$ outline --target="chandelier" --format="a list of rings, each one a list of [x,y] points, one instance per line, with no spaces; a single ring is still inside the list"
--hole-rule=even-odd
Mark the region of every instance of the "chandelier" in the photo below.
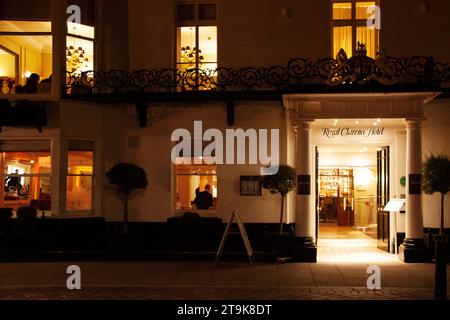
[[[197,49],[196,47],[191,48],[190,46],[186,46],[181,48],[181,62],[183,63],[187,63],[194,68],[195,64],[197,55],[198,55],[199,65],[203,64],[204,58],[201,49]]]
[[[70,46],[66,48],[66,59],[68,70],[71,72],[81,71],[80,68],[84,66],[86,66],[89,61],[90,60],[86,57],[85,56],[86,52],[85,51],[82,47],[78,47],[76,50],[74,46]]]
[[[189,28],[190,33],[189,38],[189,45],[181,47],[181,49],[180,62],[188,65],[189,68],[193,68],[197,67],[196,62],[198,56],[198,65],[201,65],[203,63],[204,59],[201,49],[197,49],[196,47],[191,45],[191,43],[196,41],[192,39],[194,38],[195,40],[194,32],[192,27]]]

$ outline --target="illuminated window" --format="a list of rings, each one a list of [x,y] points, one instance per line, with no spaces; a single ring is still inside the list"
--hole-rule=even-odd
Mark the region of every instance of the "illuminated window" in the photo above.
[[[76,74],[81,74],[82,72],[93,71],[94,69],[94,27],[80,24],[68,23],[68,35],[66,39],[66,57],[67,71]]]
[[[203,157],[195,148],[195,140],[191,140],[191,154],[184,153],[185,150],[180,151],[176,159],[175,168],[175,185],[176,189],[175,204],[176,211],[203,210],[215,210],[217,207],[218,189],[217,176],[217,168],[214,150],[211,157]],[[202,145],[202,151],[212,142],[196,141]],[[199,196],[197,193],[204,192]]]
[[[348,2],[343,2],[345,3],[333,3],[333,20],[351,20],[352,18],[352,3]]]
[[[368,21],[375,13],[375,6],[380,4],[378,1],[349,0],[345,2],[339,1],[333,1],[332,6],[332,18],[333,56],[335,58],[340,49],[344,49],[348,57],[352,56],[356,49],[358,41],[366,45],[367,53],[369,57],[375,58],[378,50],[379,38],[379,32],[376,28],[367,26]]]
[[[8,20],[0,20],[0,92],[12,94],[15,93],[25,94],[34,93],[51,93],[52,60],[52,30],[50,21],[30,21]]]
[[[34,207],[40,212],[51,212],[51,166],[50,141],[42,140],[25,141],[23,140],[4,140],[0,142],[0,181],[2,181],[2,186],[0,189],[0,207],[8,207],[17,210],[20,206]]]
[[[66,199],[67,197],[66,208],[68,212],[77,212],[90,213],[92,210],[93,178],[94,172],[94,155],[93,144],[91,141],[75,140],[69,140],[68,161],[67,182]]]
[[[175,170],[176,172],[176,200],[175,207],[177,211],[204,210],[215,210],[217,207],[217,196],[218,192],[217,185],[217,165],[208,165],[204,163],[199,165],[193,164],[184,164],[184,158],[178,158]]]
[[[209,70],[210,76],[215,76],[214,72],[217,68],[217,7],[215,3],[194,3],[192,4],[179,4],[177,7],[177,17],[176,54],[177,68],[181,71],[185,71],[196,68],[196,69]],[[208,86],[201,89],[211,89]]]
[[[90,72],[94,71],[95,47],[95,4],[94,0],[73,0],[69,3],[73,5],[78,5],[81,10],[81,20],[79,24],[72,21],[67,21],[66,53],[66,69],[69,74],[73,76],[79,76],[84,73],[89,77],[93,76]],[[76,89],[76,83],[71,85]]]

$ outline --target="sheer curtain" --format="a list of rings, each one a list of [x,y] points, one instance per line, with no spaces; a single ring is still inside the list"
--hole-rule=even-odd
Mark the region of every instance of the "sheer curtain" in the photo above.
[[[350,3],[333,3],[333,20],[348,20],[352,19],[352,4]]]
[[[334,56],[335,58],[337,54],[341,48],[345,50],[347,57],[351,57],[353,53],[352,50],[352,27],[350,26],[342,26],[340,27],[334,27],[333,30],[333,48]]]
[[[356,40],[365,44],[366,46],[367,52],[367,56],[374,58],[376,57],[376,30],[375,28],[363,27],[357,27],[357,38]]]

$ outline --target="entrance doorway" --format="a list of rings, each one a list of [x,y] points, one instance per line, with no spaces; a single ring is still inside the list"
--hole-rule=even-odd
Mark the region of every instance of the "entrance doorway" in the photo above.
[[[377,188],[379,177],[379,169],[377,165],[377,154],[383,148],[376,145],[348,144],[341,145],[329,145],[319,146],[317,150],[316,172],[317,176],[316,200],[317,206],[317,224],[318,241],[320,245],[325,245],[331,241],[339,240],[338,242],[354,240],[354,244],[359,242],[362,246],[377,247],[377,210],[381,204],[378,199]]]

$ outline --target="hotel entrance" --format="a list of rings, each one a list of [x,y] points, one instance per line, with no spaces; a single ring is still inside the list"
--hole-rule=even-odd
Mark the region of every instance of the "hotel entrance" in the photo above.
[[[316,182],[315,201],[316,205],[316,231],[317,243],[319,247],[353,247],[376,248],[389,252],[390,232],[390,222],[389,215],[382,210],[390,198],[390,150],[393,143],[392,134],[400,120],[392,119],[368,119],[362,120],[352,119],[338,120],[317,120],[313,129],[313,140],[316,150],[315,168]]]
[[[319,241],[327,239],[365,239],[367,243],[376,246],[377,232],[377,184],[378,180],[377,159],[377,153],[380,147],[374,146],[349,146],[344,145],[331,147],[317,147],[318,158],[317,179],[317,221]]]

